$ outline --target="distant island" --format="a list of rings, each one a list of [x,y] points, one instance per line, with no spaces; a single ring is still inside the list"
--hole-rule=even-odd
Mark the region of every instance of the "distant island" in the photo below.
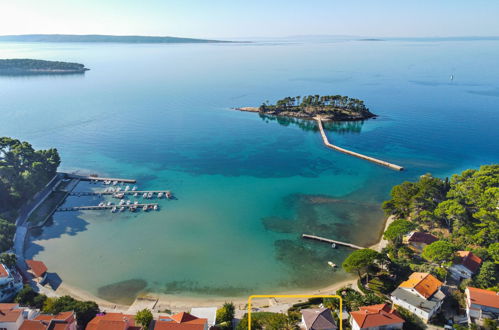
[[[264,103],[259,107],[246,107],[236,108],[236,110],[253,112],[257,112],[261,114],[278,116],[295,117],[305,119],[314,119],[314,117],[319,116],[326,121],[343,121],[362,120],[375,117],[377,116],[370,112],[362,100],[339,95],[328,95],[324,96],[316,95],[287,97],[276,102],[276,104],[269,104],[268,101]]]
[[[34,74],[58,74],[79,73],[83,73],[88,70],[83,64],[67,62],[30,59],[0,59],[0,75]]]
[[[0,42],[77,42],[114,43],[225,43],[230,41],[211,40],[205,39],[184,38],[165,36],[160,37],[158,36],[127,36],[105,35],[79,35],[57,34],[28,34],[24,35],[8,35],[0,36]]]

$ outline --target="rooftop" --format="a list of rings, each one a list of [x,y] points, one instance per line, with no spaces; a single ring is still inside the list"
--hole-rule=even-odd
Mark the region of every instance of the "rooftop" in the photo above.
[[[40,314],[35,319],[31,320],[25,320],[21,326],[20,330],[66,330],[71,328],[71,326],[75,321],[75,316],[74,312],[63,312],[56,315]]]
[[[9,275],[9,273],[7,269],[4,264],[1,264],[0,262],[0,278],[4,277],[8,277]]]
[[[415,290],[424,297],[428,298],[434,294],[434,293],[444,284],[432,275],[428,273],[413,272],[408,279],[400,284],[399,287],[404,288],[414,289]]]
[[[410,236],[408,240],[409,242],[420,243],[430,244],[438,240],[438,238],[433,235],[429,233],[421,232],[413,232],[411,236]]]
[[[15,322],[16,322],[22,313],[22,310],[18,309],[0,309],[0,322],[4,323]]]
[[[170,316],[160,316],[155,323],[154,330],[204,330],[205,326],[207,323],[207,319],[203,318],[198,318],[188,313],[183,312]]]
[[[319,308],[317,309],[305,309],[301,310],[302,316],[307,329],[315,330],[326,329],[336,329],[337,327],[330,310],[326,308]]]
[[[394,324],[403,323],[406,321],[397,314],[395,310],[391,308],[388,304],[377,304],[379,305],[364,306],[359,308],[359,311],[352,311],[350,314],[360,328],[364,328],[384,326]]]
[[[133,315],[129,315],[121,313],[103,313],[95,316],[87,325],[86,330],[116,330],[131,329],[135,329],[135,320]]]
[[[445,295],[440,291],[429,299],[425,299],[417,295],[410,292],[399,287],[391,293],[391,296],[403,301],[411,305],[420,309],[428,312],[435,308],[438,303],[445,298]]]
[[[202,307],[198,308],[191,308],[191,312],[190,314],[199,318],[202,318],[207,319],[208,325],[212,325],[216,324],[216,315],[217,307]]]
[[[470,251],[457,251],[456,255],[457,255],[455,263],[460,264],[461,264],[472,272],[475,273],[479,268],[482,262],[482,259],[475,255]]]
[[[472,304],[490,307],[499,309],[499,294],[493,291],[476,288],[471,287],[467,287],[467,294]]]
[[[48,270],[46,266],[43,262],[39,261],[31,260],[26,260],[26,262],[28,266],[37,277],[43,277],[44,275]]]

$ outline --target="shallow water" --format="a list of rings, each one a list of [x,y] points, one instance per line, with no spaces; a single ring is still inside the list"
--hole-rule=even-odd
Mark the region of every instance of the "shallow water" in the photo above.
[[[140,189],[171,189],[178,199],[161,202],[161,212],[113,214],[95,211],[55,214],[52,225],[33,235],[27,254],[46,263],[50,271],[56,272],[65,282],[113,301],[126,302],[142,290],[191,296],[238,296],[323,287],[348,276],[341,271],[331,272],[326,263],[330,260],[340,264],[349,251],[343,248],[332,250],[328,245],[299,239],[304,232],[343,240],[366,246],[377,241],[384,219],[379,204],[388,197],[391,186],[429,172],[443,177],[467,168],[499,161],[499,85],[496,61],[499,45],[498,41],[439,42],[356,42],[325,44],[234,44],[198,45],[28,44],[0,43],[0,58],[23,57],[81,62],[92,70],[83,75],[20,77],[0,77],[0,134],[29,141],[37,148],[57,147],[63,159],[61,169],[137,179]],[[362,99],[379,118],[362,122],[328,125],[329,139],[341,146],[404,166],[407,171],[397,172],[325,148],[311,123],[271,118],[230,110],[237,106],[256,106],[265,100],[307,94],[343,94]],[[70,197],[67,205],[98,204],[99,199]],[[88,190],[96,185],[81,184],[77,189]]]

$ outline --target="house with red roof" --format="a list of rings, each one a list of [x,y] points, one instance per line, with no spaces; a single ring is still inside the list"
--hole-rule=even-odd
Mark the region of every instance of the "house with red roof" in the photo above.
[[[418,253],[422,253],[423,249],[428,245],[438,240],[439,239],[430,233],[414,231],[412,232],[411,232],[403,238],[403,243],[408,245],[409,248]]]
[[[441,290],[443,283],[431,274],[427,273],[413,272],[406,281],[402,282],[397,289],[391,293],[391,299],[394,305],[403,307],[419,317],[427,323],[440,309],[446,296]]]
[[[482,321],[484,319],[488,319],[499,320],[499,293],[490,290],[478,289],[480,288],[467,287],[465,291],[466,299],[466,308],[468,320],[469,323],[478,321]]]
[[[19,329],[20,330],[76,330],[77,326],[75,313],[71,311],[69,312],[62,312],[56,315],[41,314],[32,320],[25,320]]]
[[[135,323],[135,319],[134,315],[129,315],[121,313],[102,313],[96,315],[87,325],[85,330],[139,330],[142,328]]]
[[[45,264],[41,261],[30,260],[26,260],[26,264],[28,265],[28,272],[33,275],[35,281],[41,283],[43,283],[46,279],[48,269]]]
[[[402,329],[405,320],[393,309],[387,304],[377,304],[379,305],[364,306],[360,307],[358,311],[352,311],[350,314],[351,317],[350,322],[353,330],[368,329],[373,330],[384,329],[388,330],[393,329]]]
[[[479,269],[481,265],[482,261],[479,257],[475,255],[470,251],[459,251],[456,253],[456,257],[453,264],[449,269],[450,274],[452,278],[459,281],[464,279],[471,278]]]
[[[24,320],[23,315],[23,309],[17,304],[0,304],[0,329],[11,330],[15,330],[19,329],[22,324]]]
[[[22,289],[23,285],[21,276],[15,271],[11,270],[4,264],[0,263],[0,303],[9,301]]]
[[[154,330],[208,330],[208,324],[207,319],[203,318],[199,318],[192,315],[188,313],[183,312],[170,316],[160,316],[155,322],[154,326]]]

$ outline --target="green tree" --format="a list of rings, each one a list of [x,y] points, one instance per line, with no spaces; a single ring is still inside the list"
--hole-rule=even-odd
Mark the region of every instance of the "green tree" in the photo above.
[[[11,253],[3,253],[1,254],[0,255],[0,263],[4,264],[5,265],[9,268],[14,268],[16,265],[17,258],[15,254]]]
[[[78,324],[84,326],[91,320],[92,320],[99,311],[99,307],[95,302],[89,301],[79,301],[69,296],[63,296],[59,298],[47,298],[44,304],[43,309],[43,313],[53,314],[57,314],[62,312],[75,311]]]
[[[216,317],[216,321],[217,325],[223,324],[224,323],[228,323],[231,328],[232,325],[232,321],[234,317],[235,313],[235,307],[233,303],[231,301],[230,303],[226,302],[221,308],[217,310]]]
[[[135,317],[136,322],[142,326],[142,328],[147,329],[152,321],[153,320],[153,316],[151,311],[147,308],[139,311],[138,311]]]
[[[456,200],[450,199],[452,200],[447,200],[440,203],[437,207],[434,212],[435,215],[444,221],[448,228],[451,228],[453,221],[458,221],[460,224],[466,218],[467,214],[465,207],[463,206]]]
[[[409,221],[402,219],[397,219],[390,224],[384,233],[383,237],[391,242],[395,245],[397,245],[401,243],[403,235],[404,235],[414,229],[416,226],[415,224]]]
[[[47,298],[46,296],[35,291],[34,291],[32,287],[26,284],[17,294],[14,301],[22,306],[26,306],[40,309],[42,308]]]
[[[344,261],[342,265],[345,271],[352,273],[357,273],[360,279],[362,277],[362,273],[366,272],[369,266],[374,263],[374,262],[378,256],[378,252],[371,249],[360,249],[362,250],[357,250],[351,253]]]
[[[498,242],[491,244],[488,249],[488,253],[491,259],[497,264],[499,264],[499,242]]]
[[[497,284],[498,279],[497,274],[497,268],[495,264],[493,262],[487,261],[482,264],[479,274],[476,277],[474,281],[477,286],[481,288],[486,289],[493,286]]]
[[[16,229],[15,225],[5,220],[0,218],[0,252],[2,252],[10,249],[13,243],[13,237]]]
[[[440,240],[432,243],[426,246],[423,250],[422,256],[427,260],[432,262],[439,263],[452,260],[455,252],[453,245],[446,241]]]
[[[387,201],[383,203],[382,207],[387,214],[394,214],[400,217],[408,217],[412,209],[412,204],[413,198],[418,192],[418,188],[414,183],[410,182],[404,182],[401,184],[393,187],[391,191],[391,200]]]

